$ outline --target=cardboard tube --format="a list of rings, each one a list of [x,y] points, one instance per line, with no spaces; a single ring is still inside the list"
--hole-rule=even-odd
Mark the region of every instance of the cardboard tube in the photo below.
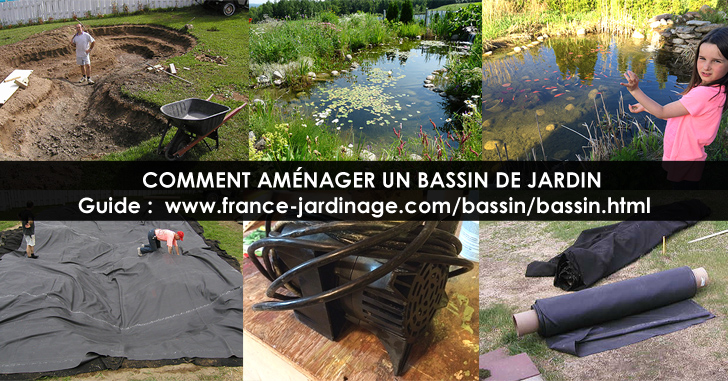
[[[512,316],[518,337],[521,337],[528,334],[538,332],[539,324],[538,315],[535,310],[530,310],[515,314]],[[706,270],[702,267],[691,270],[695,276],[696,284],[698,289],[705,287],[708,284],[709,278]]]
[[[697,288],[699,289],[706,286],[708,284],[709,278],[707,272],[704,268],[700,267],[702,268],[692,269],[693,273],[695,276]]]
[[[513,315],[513,319],[518,337],[521,337],[527,334],[533,333],[538,331],[539,326],[539,322],[537,313],[533,310],[530,310],[519,313]]]

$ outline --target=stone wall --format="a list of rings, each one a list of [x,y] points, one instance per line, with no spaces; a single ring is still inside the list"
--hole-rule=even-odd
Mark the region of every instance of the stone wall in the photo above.
[[[680,54],[687,50],[694,50],[704,35],[716,28],[728,26],[727,24],[718,24],[708,21],[700,20],[700,14],[696,12],[689,12],[683,15],[679,15],[665,14],[653,17],[650,21],[649,27],[652,29],[654,39],[659,39],[662,45],[661,49],[677,54]],[[725,12],[721,14],[725,19]]]

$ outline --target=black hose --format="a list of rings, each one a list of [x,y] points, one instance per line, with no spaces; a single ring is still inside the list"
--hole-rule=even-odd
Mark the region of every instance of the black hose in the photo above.
[[[295,309],[332,301],[361,290],[394,270],[406,262],[417,262],[457,266],[455,270],[449,272],[448,277],[453,277],[469,271],[475,266],[470,260],[456,257],[463,247],[460,241],[452,234],[437,228],[438,222],[409,221],[405,222],[371,222],[349,221],[322,222],[316,221],[300,222],[296,220],[295,225],[305,225],[283,234],[280,232],[287,222],[279,223],[274,227],[267,220],[266,225],[267,238],[259,240],[248,247],[248,255],[257,269],[272,282],[266,291],[266,295],[281,301],[268,301],[255,304],[252,308],[257,311],[275,311]],[[379,267],[363,276],[317,294],[303,297],[291,281],[303,273],[320,268],[349,256],[357,256],[388,260]],[[282,262],[276,254],[275,249],[286,247],[303,248],[316,251],[326,251],[327,253],[308,260],[284,272],[281,269]],[[319,242],[302,238],[310,235],[324,233],[336,241]],[[285,287],[299,296],[285,295],[277,292],[281,287]],[[263,265],[255,255],[255,250],[263,248]]]

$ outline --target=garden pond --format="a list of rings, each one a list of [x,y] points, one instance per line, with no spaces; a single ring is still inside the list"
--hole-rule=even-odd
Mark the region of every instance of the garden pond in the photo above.
[[[436,41],[405,41],[401,43],[378,46],[355,55],[352,59],[360,65],[350,70],[340,70],[338,76],[318,74],[314,85],[300,92],[280,94],[279,104],[288,109],[296,108],[305,113],[312,113],[318,124],[325,123],[335,129],[351,145],[380,154],[383,149],[395,146],[401,141],[397,135],[401,133],[402,140],[417,139],[421,130],[431,138],[438,134],[453,147],[457,147],[457,141],[447,139],[447,132],[460,128],[458,120],[454,115],[472,112],[471,108],[476,107],[478,99],[456,99],[436,90],[444,88],[449,74],[444,70],[449,52],[463,52],[458,46]],[[406,149],[410,152],[421,154],[421,149],[407,145]],[[434,90],[424,86],[429,75]],[[437,133],[433,127],[433,122],[437,127]]]
[[[624,82],[623,72],[631,69],[640,79],[640,88],[649,96],[662,105],[677,100],[690,78],[684,69],[673,68],[675,57],[665,57],[649,41],[608,35],[594,35],[583,37],[566,37],[552,38],[516,53],[512,50],[502,51],[484,59],[482,103],[483,123],[483,160],[505,160],[506,150],[509,159],[543,158],[542,150],[550,160],[576,160],[578,155],[585,157],[587,140],[564,127],[570,128],[589,137],[585,124],[596,126],[598,108],[602,119],[605,107],[614,118],[622,97],[625,111],[628,104],[637,103],[620,82]],[[664,129],[665,122],[652,117],[659,129]],[[637,118],[644,118],[644,113]]]

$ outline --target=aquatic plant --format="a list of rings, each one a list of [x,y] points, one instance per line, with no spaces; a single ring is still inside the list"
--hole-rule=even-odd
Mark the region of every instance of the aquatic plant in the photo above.
[[[316,120],[309,114],[302,113],[297,110],[284,110],[277,106],[273,100],[268,99],[263,102],[258,102],[252,109],[249,115],[250,127],[257,137],[265,142],[263,150],[255,149],[255,143],[251,141],[249,156],[250,160],[298,161],[315,160],[331,161],[342,160],[355,160],[358,155],[358,150],[351,150],[343,152],[340,147],[345,146],[348,138],[336,132],[328,125],[324,123],[316,124]]]

